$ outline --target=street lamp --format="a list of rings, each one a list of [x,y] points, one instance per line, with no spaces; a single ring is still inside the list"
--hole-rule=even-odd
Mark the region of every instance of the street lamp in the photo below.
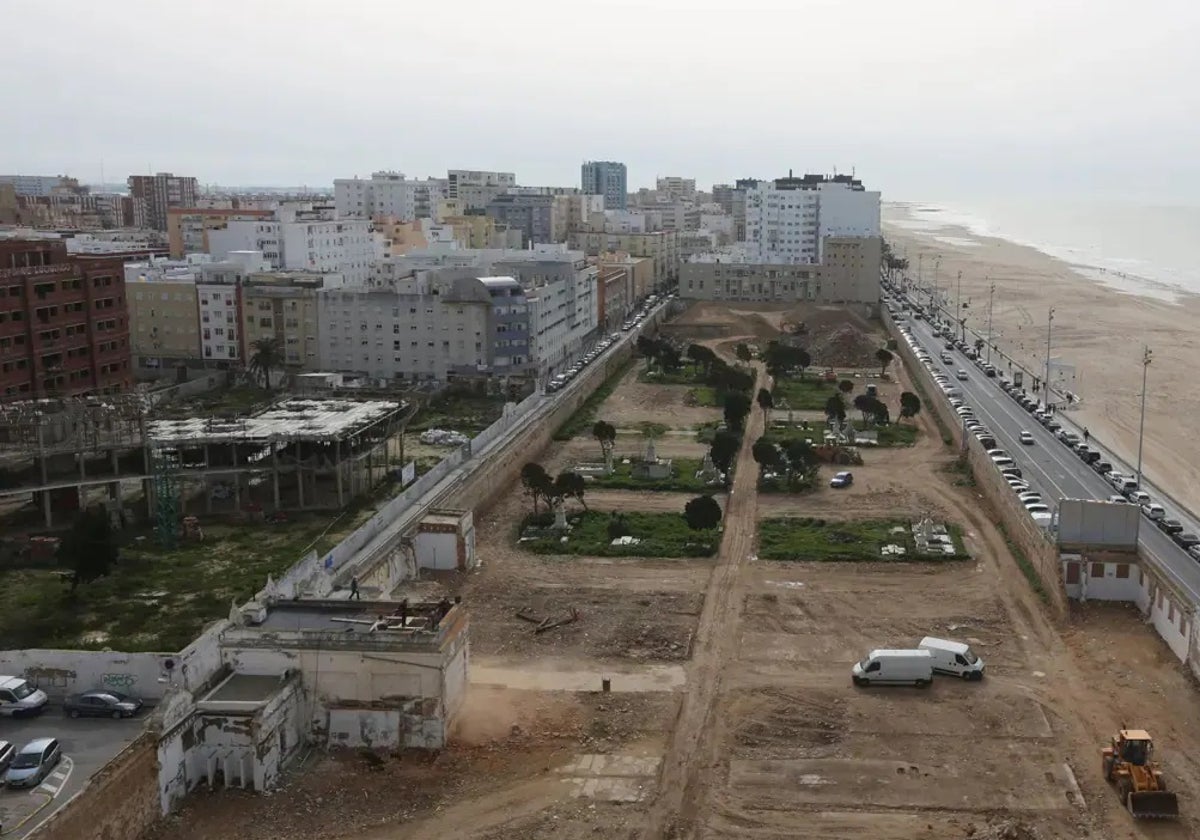
[[[1145,345],[1142,362],[1143,366],[1143,375],[1141,401],[1141,410],[1139,428],[1139,435],[1136,480],[1139,490],[1142,476],[1142,465],[1143,443],[1148,369],[1152,359],[1152,351]]]
[[[995,288],[995,284],[991,283],[989,287],[988,321],[987,332],[987,363],[990,364],[990,359],[992,347],[992,319],[993,303]]]
[[[1052,324],[1055,312],[1053,307],[1049,309],[1048,318],[1046,354],[1045,377],[1043,382],[1045,402],[1046,409],[1049,410],[1051,402],[1050,369],[1051,336]]]

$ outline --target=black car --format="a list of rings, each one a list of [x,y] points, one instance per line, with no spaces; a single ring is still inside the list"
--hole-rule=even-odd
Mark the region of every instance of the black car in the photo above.
[[[1185,533],[1174,533],[1172,536],[1176,543],[1186,550],[1193,546],[1200,545],[1200,537],[1193,533],[1187,532]]]
[[[1178,520],[1172,519],[1161,519],[1156,523],[1161,530],[1170,535],[1174,535],[1183,532],[1183,526]]]
[[[1091,465],[1094,470],[1101,475],[1105,475],[1113,471],[1113,465],[1109,462],[1105,460],[1099,460],[1093,462]]]
[[[64,704],[64,710],[70,717],[93,716],[121,718],[135,716],[144,704],[142,700],[118,692],[104,689],[87,692],[68,697]]]
[[[1020,469],[1016,467],[1008,467],[1001,470],[1001,474],[1004,476],[1020,479],[1023,477]]]

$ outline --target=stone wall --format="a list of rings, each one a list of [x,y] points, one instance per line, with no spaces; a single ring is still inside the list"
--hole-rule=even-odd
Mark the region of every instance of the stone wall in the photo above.
[[[29,836],[30,840],[131,840],[138,837],[160,817],[160,803],[158,788],[157,746],[154,734],[148,732],[142,734],[92,777],[83,789],[76,794],[56,813]]]

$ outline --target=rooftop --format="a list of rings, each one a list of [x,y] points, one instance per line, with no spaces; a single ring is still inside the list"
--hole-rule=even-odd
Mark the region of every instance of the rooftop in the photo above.
[[[201,700],[201,702],[264,702],[271,698],[284,684],[285,678],[279,675],[258,675],[234,673]]]
[[[346,437],[403,409],[403,403],[389,401],[369,400],[295,398],[279,402],[257,415],[237,420],[195,417],[183,419],[154,421],[148,424],[147,437],[161,444],[176,443],[188,444],[279,439],[304,440],[323,440]]]
[[[344,601],[299,602],[281,602],[272,606],[258,628],[267,631],[297,631],[334,632],[349,634],[367,634],[400,630],[400,601],[369,602]],[[405,625],[410,630],[425,630],[429,625],[428,619],[435,610],[440,610],[440,601],[409,601]],[[388,626],[379,626],[382,619]]]

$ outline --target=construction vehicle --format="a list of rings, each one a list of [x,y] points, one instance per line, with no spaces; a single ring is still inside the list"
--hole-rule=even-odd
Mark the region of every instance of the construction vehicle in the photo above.
[[[1179,815],[1178,801],[1175,793],[1166,790],[1166,782],[1158,765],[1153,756],[1153,740],[1147,731],[1122,728],[1112,740],[1111,746],[1104,748],[1102,752],[1103,771],[1106,780],[1116,785],[1121,802],[1134,818],[1173,818]]]

